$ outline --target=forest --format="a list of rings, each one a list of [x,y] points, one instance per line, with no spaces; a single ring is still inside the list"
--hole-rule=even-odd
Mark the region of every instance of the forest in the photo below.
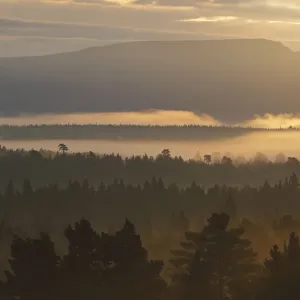
[[[16,189],[11,180],[0,197],[1,224],[0,231],[2,282],[0,286],[0,299],[54,299],[143,299],[229,299],[261,299],[280,300],[289,295],[289,299],[298,299],[300,272],[300,247],[298,235],[300,231],[300,197],[299,180],[295,173],[274,185],[270,185],[267,181],[256,187],[245,186],[241,188],[219,185],[206,189],[193,182],[184,189],[175,184],[165,185],[162,179],[154,179],[135,186],[116,180],[111,184],[101,184],[95,189],[87,181],[70,181],[67,187],[61,188],[55,183],[34,190],[29,180],[24,180],[22,189]]]
[[[77,140],[98,139],[114,140],[118,139],[131,140],[189,140],[205,139],[228,138],[244,135],[255,132],[278,132],[297,131],[300,129],[296,127],[279,128],[275,129],[232,126],[214,126],[192,125],[179,126],[175,125],[164,126],[152,125],[147,126],[143,125],[110,125],[90,124],[86,125],[70,124],[65,125],[30,125],[26,126],[8,125],[0,125],[0,138],[4,140],[31,140],[54,139],[73,139]]]
[[[274,184],[293,173],[300,177],[300,163],[296,157],[289,157],[279,153],[272,162],[262,153],[258,153],[250,160],[240,157],[233,159],[227,156],[221,156],[217,153],[204,153],[195,155],[194,159],[186,160],[179,156],[173,156],[169,149],[164,149],[154,157],[146,155],[140,156],[123,157],[118,154],[98,154],[93,152],[81,153],[72,153],[67,144],[60,144],[55,153],[44,149],[38,151],[34,150],[28,151],[21,149],[14,150],[0,147],[0,190],[4,189],[8,181],[12,180],[17,188],[21,188],[25,178],[29,179],[34,188],[53,183],[66,186],[69,180],[77,180],[81,181],[87,178],[92,186],[97,186],[102,182],[106,184],[112,183],[115,179],[122,180],[129,184],[143,184],[146,180],[150,180],[154,177],[163,179],[166,184],[176,183],[182,188],[194,181],[198,184],[208,187],[218,184],[224,184],[236,186],[241,186],[245,185],[256,186],[268,179],[269,183]]]
[[[299,298],[300,262],[300,163],[296,157],[286,157],[282,154],[271,162],[261,153],[251,160],[237,161],[227,156],[219,157],[209,153],[189,161],[172,155],[169,149],[163,149],[156,157],[144,156],[121,157],[117,154],[71,153],[66,144],[59,144],[56,152],[0,148],[0,299],[49,300],[69,299],[76,300],[94,299],[165,300],[205,299],[210,300],[278,300]]]

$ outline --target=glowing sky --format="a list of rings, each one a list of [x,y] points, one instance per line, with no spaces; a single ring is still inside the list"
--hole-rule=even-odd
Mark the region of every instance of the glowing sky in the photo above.
[[[27,41],[43,44],[44,41],[67,42],[78,44],[82,47],[103,42],[111,41],[145,39],[197,39],[237,37],[260,37],[284,41],[300,41],[300,0],[0,0],[0,42],[16,46],[16,41],[20,42],[21,47]]]

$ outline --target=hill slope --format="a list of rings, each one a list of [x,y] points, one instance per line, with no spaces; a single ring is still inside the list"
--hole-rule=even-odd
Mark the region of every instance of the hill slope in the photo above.
[[[300,54],[293,52],[279,43],[265,40],[225,40],[215,41],[136,42],[92,48],[77,52],[40,57],[0,59],[0,113],[13,114],[22,112],[33,113],[60,112],[83,112],[124,111],[154,109],[190,110],[198,113],[208,113],[219,119],[236,121],[244,119],[258,113],[300,112],[300,87],[299,83],[300,73]]]

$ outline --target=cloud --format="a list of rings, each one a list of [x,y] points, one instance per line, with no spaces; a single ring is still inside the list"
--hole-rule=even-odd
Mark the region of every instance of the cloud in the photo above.
[[[283,114],[279,114],[275,115],[271,114],[257,115],[255,116],[251,119],[246,121],[238,125],[260,128],[287,128],[291,126],[294,127],[300,128],[300,114],[289,114],[285,113]]]
[[[69,0],[67,3],[89,4],[104,5],[117,5],[119,2],[107,0]],[[60,1],[64,2],[64,0],[51,0],[49,1],[56,2],[60,2]]]
[[[49,22],[41,21],[0,18],[0,27],[1,29],[0,34],[3,36],[23,36],[32,37],[37,36],[41,37],[64,38],[71,38],[73,37],[89,39],[95,39],[109,41],[114,41],[158,39],[177,39],[196,38],[196,36],[189,32],[161,31],[131,28],[129,27],[116,27],[101,25],[73,23]]]
[[[204,114],[200,115],[197,115],[192,112],[186,111],[175,111],[153,110],[154,111],[134,112],[128,112],[124,113],[122,112],[77,114],[59,114],[51,115],[53,114],[37,115],[25,115],[17,117],[0,117],[0,123],[13,125],[46,124],[89,124],[93,123],[102,124],[116,124],[155,125],[185,125],[194,124],[211,126],[209,125],[222,125],[212,117]]]
[[[137,0],[133,2],[133,4],[140,5],[152,5],[169,6],[190,7],[196,7],[198,2],[197,0]]]
[[[215,39],[214,35],[207,36],[203,34],[199,34],[186,31],[174,31],[150,30],[126,27],[116,27],[101,25],[91,24],[54,22],[42,21],[0,18],[0,57],[34,56],[74,51],[89,47],[98,46],[121,42],[144,40],[184,40]]]
[[[278,40],[299,40],[300,0],[24,0],[20,1],[0,0],[0,35],[13,36],[31,36],[67,38],[77,38],[107,40],[139,40],[181,39],[243,37],[264,38]],[[10,23],[6,19],[14,19]],[[16,23],[17,18],[20,22]]]
[[[193,19],[178,20],[181,22],[226,22],[238,20],[240,18],[233,16],[216,16],[212,17],[201,17]]]
[[[236,4],[247,3],[247,4],[251,3],[255,3],[259,1],[259,0],[137,0],[133,1],[134,4],[148,5],[152,5],[173,6],[179,6],[184,7],[189,6],[196,7],[201,4],[210,5],[219,5]],[[264,0],[260,0],[260,3],[262,1]]]

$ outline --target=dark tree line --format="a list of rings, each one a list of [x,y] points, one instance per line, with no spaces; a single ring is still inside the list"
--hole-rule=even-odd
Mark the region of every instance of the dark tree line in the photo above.
[[[159,126],[151,125],[147,126],[139,125],[103,125],[93,124],[83,125],[70,124],[66,125],[34,125],[24,126],[0,125],[0,137],[7,140],[24,139],[77,139],[107,139],[111,140],[116,139],[122,139],[129,140],[136,139],[141,140],[148,139],[183,140],[193,140],[219,138],[228,138],[242,135],[254,132],[272,131],[283,132],[300,129],[291,127],[286,129],[281,128],[275,129],[257,128],[232,126],[209,126],[195,125],[177,126],[173,125],[165,126]]]
[[[141,156],[123,157],[117,154],[103,155],[97,155],[93,152],[83,153],[66,154],[68,148],[59,148],[60,152],[55,153],[44,150],[39,151],[9,150],[3,147],[0,150],[0,190],[4,189],[8,181],[12,180],[17,187],[21,189],[24,178],[28,178],[34,187],[43,186],[49,183],[58,183],[63,186],[67,185],[69,180],[77,180],[81,181],[88,178],[91,185],[96,186],[102,181],[106,184],[112,183],[114,179],[122,179],[128,183],[137,184],[143,184],[146,180],[150,180],[154,177],[163,179],[166,184],[176,183],[183,187],[187,186],[193,181],[206,187],[216,184],[239,185],[260,185],[266,178],[272,185],[294,172],[300,176],[300,163],[295,157],[282,158],[276,162],[268,162],[265,156],[259,154],[252,162],[242,161],[237,164],[228,157],[220,157],[217,161],[212,154],[203,154],[202,161],[194,160],[185,160],[180,157],[173,157],[167,148],[155,157],[145,155]]]
[[[139,185],[127,184],[120,180],[116,180],[110,184],[100,183],[97,187],[93,187],[87,179],[80,181],[71,181],[64,187],[53,184],[34,189],[29,179],[23,181],[22,188],[17,188],[12,181],[7,184],[3,193],[0,193],[0,238],[3,254],[0,258],[0,263],[2,267],[7,257],[7,247],[15,233],[25,238],[27,234],[35,236],[40,232],[49,232],[57,244],[57,251],[62,254],[66,246],[61,234],[61,229],[83,217],[92,222],[96,230],[114,234],[120,228],[124,218],[128,217],[135,225],[152,258],[166,260],[169,256],[170,246],[175,246],[187,230],[200,230],[203,226],[207,217],[214,212],[223,212],[230,216],[233,223],[246,229],[246,236],[252,240],[254,249],[259,253],[259,259],[265,258],[272,244],[279,243],[292,231],[300,232],[300,197],[299,180],[295,173],[283,180],[272,186],[266,181],[258,187],[232,187],[224,185],[216,185],[210,188],[206,189],[194,182],[184,188],[174,184],[168,185],[161,179],[154,178]]]
[[[11,247],[10,270],[6,272],[6,279],[0,288],[1,299],[11,299],[15,297],[26,300],[43,299],[47,300],[68,299],[80,300],[87,299],[140,299],[157,299],[167,285],[160,276],[163,265],[161,261],[149,261],[147,252],[143,246],[140,237],[135,231],[134,225],[127,221],[121,230],[112,235],[104,234],[98,234],[87,220],[82,219],[80,222],[76,222],[74,227],[68,226],[64,233],[68,243],[68,251],[62,258],[56,254],[53,242],[48,234],[42,233],[36,238],[22,238],[15,235]]]

